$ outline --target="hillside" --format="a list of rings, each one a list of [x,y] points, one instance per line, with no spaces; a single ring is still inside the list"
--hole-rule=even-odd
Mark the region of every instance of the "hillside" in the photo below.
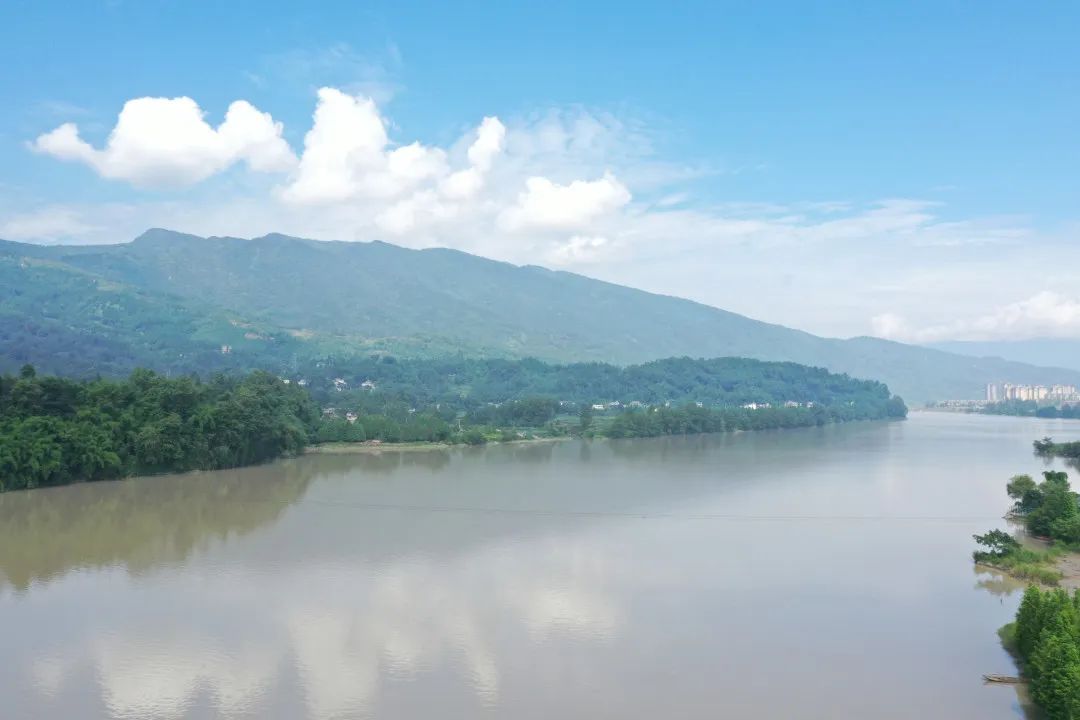
[[[0,325],[5,347],[0,369],[31,361],[50,371],[73,372],[72,367],[54,358],[53,338],[62,337],[80,374],[125,372],[133,364],[149,364],[167,371],[257,365],[275,369],[294,366],[308,358],[383,351],[416,358],[458,354],[493,357],[534,357],[551,361],[603,361],[626,364],[674,356],[711,357],[733,356],[790,361],[882,381],[910,401],[981,396],[985,382],[1080,382],[1080,372],[1040,368],[998,359],[976,358],[870,338],[826,339],[692,302],[532,266],[520,267],[445,249],[411,250],[384,243],[320,242],[274,235],[252,240],[198,237],[153,229],[130,243],[99,246],[43,246],[0,242]],[[220,355],[220,345],[230,345],[231,353]]]

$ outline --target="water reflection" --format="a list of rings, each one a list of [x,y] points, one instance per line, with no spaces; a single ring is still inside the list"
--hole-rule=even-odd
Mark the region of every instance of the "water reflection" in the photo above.
[[[93,676],[99,685],[105,716],[121,718],[170,718],[211,716],[232,717],[362,717],[370,713],[386,679],[401,681],[432,674],[469,688],[482,706],[494,706],[499,701],[501,656],[491,619],[512,619],[511,631],[523,633],[539,644],[562,637],[602,643],[620,625],[621,613],[615,600],[604,591],[607,558],[583,556],[576,547],[553,541],[527,548],[532,564],[523,567],[514,554],[496,548],[450,564],[420,558],[379,566],[367,574],[331,563],[292,568],[269,577],[228,578],[201,573],[170,578],[141,589],[138,608],[121,601],[117,615],[78,630],[78,634],[32,650],[29,678],[41,702],[82,695],[81,681]],[[294,714],[268,704],[275,690],[295,684],[303,709]]]
[[[996,597],[1004,599],[1023,592],[1026,586],[1024,582],[1000,572],[983,566],[975,565],[974,570],[976,577],[976,587],[987,592]]]
[[[985,718],[1014,717],[1019,703],[981,685],[981,673],[1011,671],[993,631],[1013,614],[1018,597],[1005,577],[970,573],[971,534],[994,524],[1006,499],[997,480],[1028,468],[1031,426],[976,419],[930,419],[793,432],[619,442],[514,444],[482,449],[311,456],[259,468],[0,496],[0,571],[16,592],[0,592],[0,694],[9,718],[410,718],[544,717]]]
[[[150,478],[0,494],[0,592],[8,585],[23,591],[33,582],[47,581],[73,568],[96,568],[119,565],[135,575],[163,563],[179,563],[213,540],[223,541],[234,535],[243,535],[276,519],[288,505],[301,498],[312,479],[309,470],[294,460],[261,467],[211,473],[195,473],[171,478]]]

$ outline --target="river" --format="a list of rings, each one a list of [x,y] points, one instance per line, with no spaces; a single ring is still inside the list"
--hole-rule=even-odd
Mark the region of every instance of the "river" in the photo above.
[[[355,455],[312,455],[253,468],[46,489],[0,495],[0,713],[6,720],[92,718],[439,718],[631,718],[1022,718],[1014,688],[982,685],[982,672],[1015,672],[994,631],[1012,617],[1019,599],[1016,582],[972,569],[972,534],[1003,524],[1006,478],[1048,466],[1030,452],[1033,438],[1080,439],[1080,422],[914,412],[908,421],[760,433],[621,441],[565,442]]]

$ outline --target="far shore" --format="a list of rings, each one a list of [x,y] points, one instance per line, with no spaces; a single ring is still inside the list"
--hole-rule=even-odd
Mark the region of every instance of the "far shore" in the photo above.
[[[304,450],[304,454],[353,454],[380,453],[386,451],[401,451],[406,452],[436,450],[444,450],[454,448],[480,447],[496,445],[516,445],[546,443],[567,440],[569,436],[545,438],[526,438],[504,441],[491,441],[478,445],[470,445],[462,443],[454,444],[439,442],[418,441],[414,442],[376,442],[368,441],[351,443],[345,442],[335,442],[310,445]]]

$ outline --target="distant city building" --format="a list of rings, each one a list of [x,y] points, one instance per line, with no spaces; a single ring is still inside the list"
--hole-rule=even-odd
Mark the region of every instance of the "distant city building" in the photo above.
[[[1080,400],[1076,387],[1072,385],[1057,384],[1049,386],[1043,385],[1023,385],[1007,383],[1001,385],[991,383],[986,385],[985,402],[992,403],[1012,400],[1019,401],[1048,401],[1056,403],[1065,402],[1074,402]]]

